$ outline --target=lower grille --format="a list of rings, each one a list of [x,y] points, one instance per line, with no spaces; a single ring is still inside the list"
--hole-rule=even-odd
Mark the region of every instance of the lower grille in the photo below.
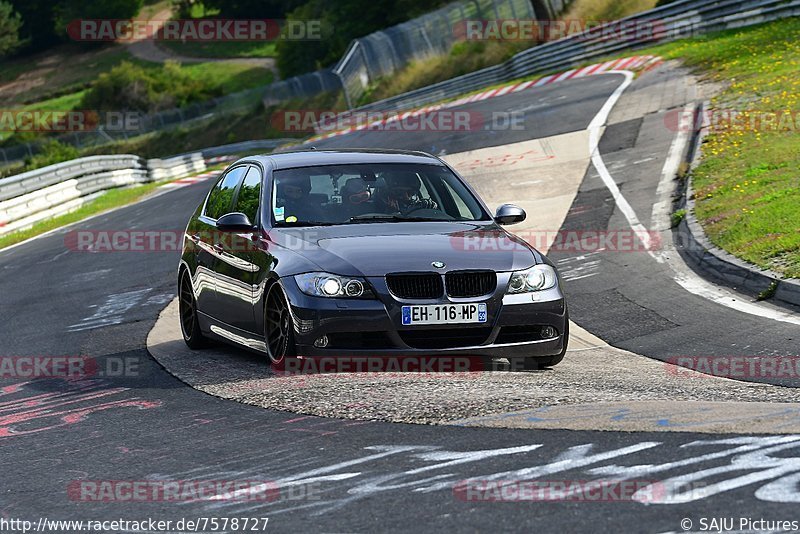
[[[422,349],[442,349],[475,346],[485,343],[492,331],[492,327],[482,327],[480,328],[437,329],[419,330],[400,330],[399,334],[404,343],[413,348]]]
[[[445,274],[445,282],[448,295],[452,297],[477,297],[493,293],[496,288],[497,282],[497,277],[494,271],[455,271]]]
[[[386,277],[387,286],[391,293],[397,297],[409,299],[432,299],[441,297],[444,291],[442,280],[440,275],[435,273],[409,273],[407,274],[388,274]]]
[[[394,347],[386,332],[378,331],[368,331],[366,332],[339,332],[328,334],[329,344],[327,348],[332,349],[354,350],[365,349],[386,349]]]
[[[538,341],[543,340],[542,331],[545,325],[522,325],[520,326],[506,326],[502,327],[494,343],[497,344],[518,343]]]

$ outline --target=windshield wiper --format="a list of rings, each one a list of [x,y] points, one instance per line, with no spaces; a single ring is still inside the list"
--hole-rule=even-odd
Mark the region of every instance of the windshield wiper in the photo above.
[[[350,222],[363,222],[367,221],[384,222],[402,222],[417,221],[438,222],[447,221],[448,219],[425,217],[406,217],[398,215],[385,214],[369,214],[365,215],[354,216],[350,218]]]
[[[289,228],[311,226],[332,226],[340,223],[317,221],[293,221],[295,222],[288,223],[284,222],[275,224],[278,226],[285,228]]]

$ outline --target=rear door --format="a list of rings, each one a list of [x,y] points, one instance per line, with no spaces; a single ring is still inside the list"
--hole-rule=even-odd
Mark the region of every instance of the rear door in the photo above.
[[[231,168],[220,178],[209,194],[200,216],[198,230],[192,237],[198,248],[198,263],[196,281],[197,304],[200,311],[217,319],[225,321],[221,316],[217,294],[217,271],[219,262],[219,258],[223,250],[224,235],[216,230],[216,219],[231,211],[235,192],[248,167],[244,165]]]

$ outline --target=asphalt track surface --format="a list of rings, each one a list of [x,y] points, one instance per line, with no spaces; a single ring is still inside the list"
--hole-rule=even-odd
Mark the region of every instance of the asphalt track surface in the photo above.
[[[0,253],[0,314],[3,352],[8,356],[83,355],[97,359],[98,376],[84,380],[0,378],[0,445],[4,453],[0,498],[0,519],[172,519],[206,517],[270,517],[268,530],[343,532],[469,530],[562,532],[608,530],[631,532],[683,531],[681,520],[688,517],[699,530],[702,517],[737,517],[777,520],[797,520],[800,437],[500,429],[410,425],[303,417],[228,402],[195,391],[165,372],[147,354],[144,341],[159,312],[174,295],[178,253],[90,253],[69,251],[64,230]],[[747,353],[786,354],[798,334],[795,326],[770,322],[699,301],[638,259],[622,270],[613,262],[604,263],[596,284],[567,283],[574,319],[607,341],[650,355],[707,353],[738,347]],[[464,108],[488,111],[525,108],[531,130],[505,132],[356,135],[330,139],[325,146],[379,146],[453,152],[584,129],[622,79],[617,75],[601,75],[501,97]],[[304,489],[309,495],[283,493],[278,501],[87,502],[67,491],[76,480],[267,480]],[[465,501],[452,488],[463,479],[575,481],[612,477],[657,483],[650,503],[606,499],[601,502],[479,502],[482,492]],[[181,188],[71,227],[96,230],[143,229],[181,231],[209,183]],[[565,225],[593,224],[616,217],[589,171],[575,204],[596,206],[598,217],[590,222],[570,213]],[[124,377],[113,376],[120,361],[130,366]]]

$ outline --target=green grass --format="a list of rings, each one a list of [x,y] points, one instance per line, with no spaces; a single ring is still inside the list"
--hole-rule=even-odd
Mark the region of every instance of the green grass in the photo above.
[[[80,90],[75,92],[66,94],[23,106],[22,109],[29,110],[56,111],[77,109],[86,90]]]
[[[273,81],[273,73],[268,69],[239,64],[212,62],[187,65],[181,67],[193,78],[210,80],[214,82],[210,85],[220,87],[227,94],[269,84]],[[146,63],[147,67],[152,67],[153,63]]]
[[[142,66],[148,69],[160,69],[162,64],[143,61],[132,57],[122,45],[108,45],[99,49],[83,47],[73,44],[65,44],[44,53],[0,63],[0,103],[7,107],[23,106],[29,109],[55,109],[57,105],[75,104],[83,93],[100,74],[108,71],[125,60]],[[209,62],[186,65],[182,67],[193,78],[213,81],[210,85],[222,88],[226,93],[239,91],[271,83],[274,75],[270,70],[252,65]],[[21,85],[15,88],[8,84],[15,81]],[[22,90],[23,79],[26,86]]]
[[[515,54],[529,47],[532,43],[520,41],[507,42],[497,41],[465,41],[454,44],[449,54],[413,61],[390,76],[377,80],[367,91],[355,105],[358,106],[373,102],[446,80],[506,61]]]
[[[61,227],[111,209],[121,207],[137,201],[157,188],[162,183],[150,183],[131,187],[109,190],[97,198],[72,212],[37,223],[30,228],[16,232],[0,237],[0,249],[4,248]]]
[[[301,99],[285,102],[280,106],[267,109],[259,102],[249,110],[233,113],[219,114],[205,121],[193,123],[189,126],[180,127],[144,135],[99,147],[87,148],[81,155],[120,153],[133,153],[146,158],[166,157],[176,153],[193,151],[205,147],[256,139],[296,138],[299,140],[308,136],[308,133],[283,131],[275,127],[273,117],[282,110],[317,109],[344,111],[343,96],[339,93],[325,93],[306,99]]]
[[[122,61],[131,57],[125,48],[119,45],[89,46],[72,43],[66,43],[44,52],[0,62],[0,103],[8,107],[30,104],[83,90],[101,73],[106,72]],[[20,83],[18,87],[9,87],[7,84],[15,81]]]
[[[745,260],[788,277],[800,277],[800,120],[798,105],[800,90],[800,17],[672,43],[642,51],[660,55],[666,59],[680,59],[712,80],[727,83],[727,87],[712,101],[712,108],[747,112],[790,113],[796,118],[782,129],[768,127],[744,128],[721,123],[706,137],[702,146],[702,161],[692,174],[696,201],[695,214],[713,243]]]
[[[176,41],[160,41],[159,46],[166,48],[177,54],[190,57],[207,58],[276,58],[276,41],[235,41],[201,42],[188,41],[184,43]]]
[[[192,80],[200,80],[207,84],[210,93],[224,95],[258,87],[271,83],[273,79],[273,73],[267,69],[240,64],[220,63],[209,62],[182,66],[181,68]],[[27,110],[63,111],[86,108],[80,104],[82,99],[88,89],[75,87],[73,91],[50,98],[21,106],[20,107]],[[47,136],[47,133],[34,133],[28,132],[17,134],[14,139],[9,139],[16,134],[12,132],[0,132],[0,141],[12,144],[27,142]],[[130,63],[135,63],[147,69],[161,69],[159,64],[144,62],[132,59]],[[105,64],[109,69],[115,65]]]
[[[567,20],[601,21],[616,20],[646,10],[652,9],[656,4],[656,0],[575,0],[572,4],[563,18]]]

